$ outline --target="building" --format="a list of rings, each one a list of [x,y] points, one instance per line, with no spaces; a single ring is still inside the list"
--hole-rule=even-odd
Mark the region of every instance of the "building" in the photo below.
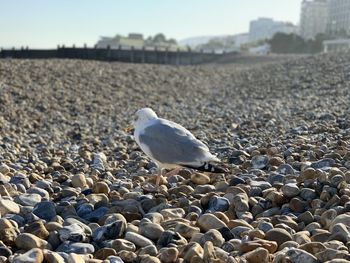
[[[109,47],[113,49],[120,48],[118,47],[125,48],[142,48],[145,44],[145,42],[142,34],[132,33],[131,33],[126,37],[118,35],[115,37],[101,37],[97,44],[96,44],[98,48],[105,48]]]
[[[314,39],[316,35],[322,33],[326,33],[327,26],[328,22],[328,4],[326,0],[303,0],[301,7],[300,24],[300,35],[305,39]],[[349,0],[344,0],[347,1]]]
[[[329,40],[323,41],[324,54],[325,53],[331,52],[346,51],[350,51],[350,39],[336,39],[334,40]]]
[[[350,1],[348,0],[328,0],[328,19],[327,30],[330,34],[334,34],[337,35],[341,34],[345,35],[346,34],[350,35]]]
[[[275,21],[273,19],[269,18],[259,18],[250,22],[249,33],[249,38],[250,42],[255,42],[261,40],[268,39],[272,38],[274,34],[280,32],[288,34],[292,33],[296,33],[297,29],[296,26],[289,22]]]

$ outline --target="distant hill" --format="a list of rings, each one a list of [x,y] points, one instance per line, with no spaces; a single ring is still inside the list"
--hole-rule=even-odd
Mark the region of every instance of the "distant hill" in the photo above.
[[[199,45],[205,44],[206,43],[210,41],[208,40],[220,38],[224,38],[230,35],[219,35],[217,36],[204,36],[192,37],[188,38],[178,41],[179,44],[185,46],[195,47]]]

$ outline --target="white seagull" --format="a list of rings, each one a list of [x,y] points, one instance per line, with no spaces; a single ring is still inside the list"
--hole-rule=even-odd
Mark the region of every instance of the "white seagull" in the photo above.
[[[201,171],[205,171],[215,173],[221,173],[226,172],[226,170],[214,164],[221,162],[217,157],[210,153],[209,149],[204,143],[197,139],[195,137],[192,133],[182,126],[174,122],[165,119],[159,118],[155,112],[149,108],[142,108],[136,112],[136,118],[133,124],[134,128],[134,138],[144,153],[154,161],[158,166],[158,173],[156,181],[156,186],[158,188],[163,169],[176,169],[178,172],[178,168],[185,167],[196,169]]]

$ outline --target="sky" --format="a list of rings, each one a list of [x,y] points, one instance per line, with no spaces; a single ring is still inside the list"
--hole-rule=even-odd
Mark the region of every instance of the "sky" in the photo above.
[[[54,48],[60,44],[82,46],[86,43],[89,46],[93,46],[101,36],[113,36],[117,34],[126,35],[130,32],[141,33],[145,36],[154,35],[158,33],[164,33],[167,37],[179,40],[194,36],[223,35],[249,32],[249,21],[261,17],[269,17],[277,20],[288,21],[297,24],[299,20],[300,7],[302,0],[0,0],[0,47],[15,47],[28,46],[32,48]]]

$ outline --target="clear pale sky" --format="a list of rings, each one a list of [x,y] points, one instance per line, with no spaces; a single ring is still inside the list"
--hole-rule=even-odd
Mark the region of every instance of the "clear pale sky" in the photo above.
[[[299,20],[300,6],[302,0],[0,0],[0,47],[23,46],[28,46],[32,48],[46,48],[55,47],[59,44],[83,46],[84,42],[91,46],[97,42],[100,36],[113,36],[117,34],[126,35],[130,32],[142,33],[146,36],[162,32],[168,37],[172,37],[178,40],[194,36],[231,34],[247,32],[249,28],[249,21],[261,17],[269,17],[279,20],[292,22],[296,24]]]

